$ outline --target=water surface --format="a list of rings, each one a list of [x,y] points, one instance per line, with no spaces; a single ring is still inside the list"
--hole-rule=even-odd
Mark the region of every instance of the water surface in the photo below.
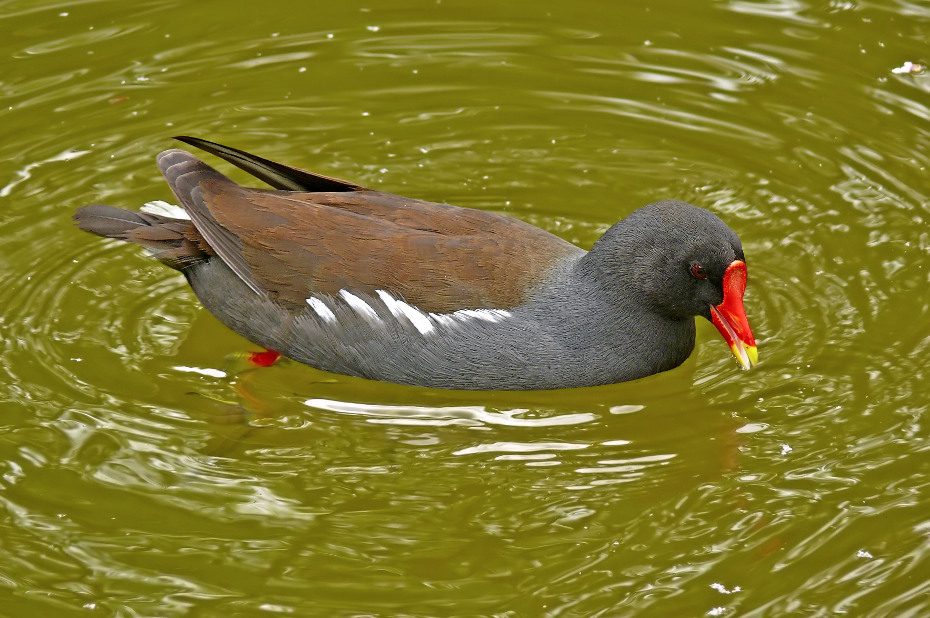
[[[921,615],[930,613],[927,407],[930,342],[927,178],[930,161],[930,75],[925,71],[930,8],[911,2],[517,2],[260,3],[246,6],[161,0],[145,2],[5,2],[0,18],[4,72],[0,78],[0,285],[0,613],[13,616],[113,615],[117,616],[410,615],[583,616],[652,615]],[[127,207],[170,196],[152,161],[175,134],[194,134],[371,187],[518,216],[584,247],[638,206],[665,198],[682,199],[718,212],[742,236],[751,275],[746,301],[763,364],[742,373],[712,326],[699,323],[697,349],[682,368],[634,383],[554,393],[464,393],[400,387],[327,374],[291,363],[230,378],[226,356],[253,348],[201,309],[182,278],[128,246],[81,234],[69,221],[75,207],[96,201]]]

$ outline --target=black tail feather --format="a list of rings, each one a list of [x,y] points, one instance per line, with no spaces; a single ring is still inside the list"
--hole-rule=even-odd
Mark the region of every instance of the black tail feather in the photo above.
[[[175,136],[176,139],[201,149],[225,160],[277,189],[310,192],[346,192],[364,190],[358,185],[345,181],[312,173],[308,171],[278,163],[238,149],[190,136]]]

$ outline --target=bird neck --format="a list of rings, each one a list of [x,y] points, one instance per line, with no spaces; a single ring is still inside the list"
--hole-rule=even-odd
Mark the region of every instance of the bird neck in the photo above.
[[[597,259],[590,259],[590,254],[569,258],[557,267],[548,281],[527,307],[534,320],[559,341],[560,347],[585,366],[603,368],[605,382],[633,379],[675,367],[685,360],[693,349],[695,338],[695,319],[670,319],[657,313],[644,303],[633,286],[616,285],[616,272],[606,282]]]

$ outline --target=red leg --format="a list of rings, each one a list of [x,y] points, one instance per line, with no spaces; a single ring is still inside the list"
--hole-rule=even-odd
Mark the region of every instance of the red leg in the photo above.
[[[274,364],[282,355],[276,351],[270,350],[266,350],[263,352],[253,352],[248,354],[248,359],[250,363],[258,367],[268,367]]]

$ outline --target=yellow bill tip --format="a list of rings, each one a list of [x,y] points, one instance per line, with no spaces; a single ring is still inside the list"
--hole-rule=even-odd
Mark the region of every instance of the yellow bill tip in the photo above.
[[[732,352],[742,369],[747,370],[753,366],[758,364],[758,352],[756,346],[744,346],[741,341],[738,340],[730,346]]]
[[[757,348],[754,344],[753,346],[746,346],[745,349],[750,361],[751,366],[754,366],[758,364],[758,353]]]

